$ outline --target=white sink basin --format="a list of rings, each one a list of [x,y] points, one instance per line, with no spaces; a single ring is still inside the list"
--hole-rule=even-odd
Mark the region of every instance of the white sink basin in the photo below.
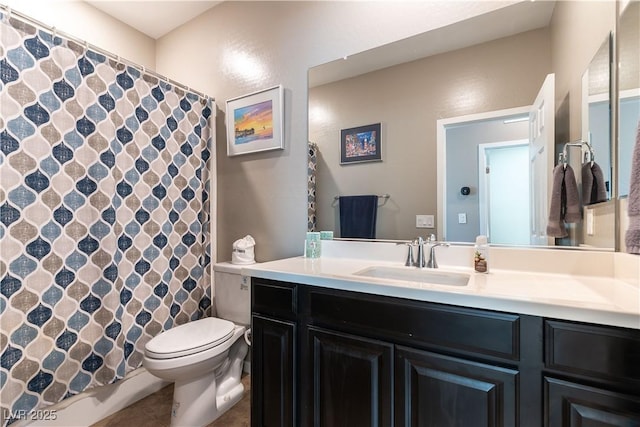
[[[470,277],[468,274],[460,273],[445,272],[431,269],[421,269],[409,267],[404,268],[400,268],[380,266],[373,266],[357,272],[354,275],[395,280],[436,284],[456,286],[467,286]]]

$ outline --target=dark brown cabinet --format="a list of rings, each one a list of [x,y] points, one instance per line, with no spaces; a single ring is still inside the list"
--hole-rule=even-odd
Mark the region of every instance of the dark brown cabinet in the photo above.
[[[517,426],[517,389],[518,371],[410,348],[398,347],[396,353],[396,426],[467,426],[482,427]]]
[[[309,327],[307,336],[308,340],[309,370],[304,378],[311,385],[307,403],[310,408],[310,425],[321,427],[369,427],[373,426],[386,427],[392,426],[393,344],[313,327]]]
[[[270,282],[252,288],[252,362],[251,389],[252,395],[251,416],[252,426],[277,427],[298,427],[296,397],[298,360],[297,359],[297,325],[295,321],[295,286]]]
[[[640,398],[584,385],[552,378],[545,378],[546,421],[544,426],[553,427],[565,426],[570,427],[640,427]]]
[[[601,426],[640,427],[640,330],[611,327],[448,305],[252,278],[253,343],[252,364],[252,426],[375,427],[381,426],[464,427],[556,427]]]
[[[640,331],[587,324],[553,320],[545,320],[545,357],[546,375],[544,379],[546,427],[579,427],[583,426],[604,427],[640,427]]]

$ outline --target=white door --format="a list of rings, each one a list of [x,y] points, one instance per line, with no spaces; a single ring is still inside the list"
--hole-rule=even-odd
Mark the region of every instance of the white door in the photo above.
[[[535,245],[551,245],[555,243],[553,238],[549,238],[546,234],[546,228],[549,215],[549,199],[551,194],[552,172],[554,165],[554,141],[555,131],[554,127],[555,109],[554,103],[555,95],[555,74],[548,74],[532,106],[529,116],[530,120],[529,144],[530,173],[531,227],[530,244]]]
[[[529,232],[530,222],[529,149],[528,140],[495,143],[479,144],[479,182],[480,234],[488,236],[489,242],[494,244],[527,245],[531,242]]]

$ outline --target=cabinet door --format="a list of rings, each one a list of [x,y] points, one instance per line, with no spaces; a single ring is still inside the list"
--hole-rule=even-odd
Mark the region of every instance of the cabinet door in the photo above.
[[[295,378],[296,366],[295,349],[296,325],[291,322],[272,319],[254,315],[252,319],[252,336],[251,411],[252,425],[264,427],[292,427],[296,425],[295,402]]]
[[[306,402],[312,421],[308,422],[315,427],[363,427],[392,426],[392,396],[393,344],[340,333],[309,327],[307,336],[308,344],[307,348],[310,359],[308,377],[311,386]]]
[[[545,384],[546,418],[545,427],[640,427],[640,398],[616,393],[605,390],[547,377],[543,380]]]
[[[396,400],[396,426],[448,427],[517,426],[517,383],[518,371],[404,347],[396,347],[396,380],[395,384]]]

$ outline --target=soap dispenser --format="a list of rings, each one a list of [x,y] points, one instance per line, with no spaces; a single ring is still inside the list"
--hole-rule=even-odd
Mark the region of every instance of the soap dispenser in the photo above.
[[[474,268],[476,272],[484,273],[488,273],[489,269],[488,262],[488,257],[489,247],[487,237],[483,235],[478,235],[476,241],[474,248]]]

